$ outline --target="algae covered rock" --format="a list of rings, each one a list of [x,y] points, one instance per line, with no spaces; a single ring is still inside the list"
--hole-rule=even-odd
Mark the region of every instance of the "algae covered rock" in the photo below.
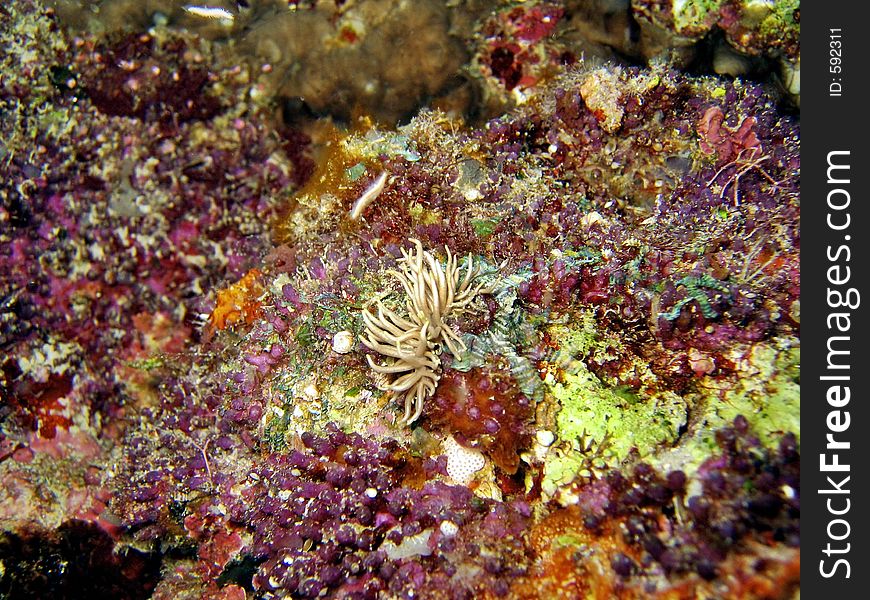
[[[32,597],[47,597],[92,564],[101,567],[93,596],[123,588],[139,573],[153,598],[471,598],[482,594],[513,599],[554,598],[742,597],[751,589],[787,598],[799,584],[800,123],[776,92],[735,67],[730,78],[680,72],[681,60],[652,61],[654,46],[690,49],[715,32],[743,58],[794,60],[792,27],[799,15],[789,2],[397,3],[367,2],[137,3],[100,3],[91,15],[130,16],[124,27],[71,35],[57,26],[58,14],[31,0],[0,11],[2,64],[0,137],[8,184],[0,190],[0,290],[3,294],[0,435],[0,590],[12,579]],[[458,69],[480,93],[475,123],[440,101]],[[581,20],[612,23],[586,61],[575,45]],[[196,12],[221,15],[212,36],[195,24]],[[616,64],[619,38],[629,47],[634,65]],[[752,55],[766,35],[777,38],[769,56]],[[634,13],[653,28],[627,37]],[[44,557],[60,556],[65,566],[46,573]],[[87,544],[84,565],[67,548]],[[361,50],[376,47],[377,61],[365,62]]]

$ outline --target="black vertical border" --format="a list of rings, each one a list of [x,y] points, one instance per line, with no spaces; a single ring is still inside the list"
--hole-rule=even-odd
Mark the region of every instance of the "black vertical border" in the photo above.
[[[870,545],[866,488],[870,477],[870,417],[867,406],[870,399],[864,376],[870,372],[867,348],[870,344],[866,314],[870,307],[870,251],[870,218],[867,207],[870,196],[870,164],[868,158],[870,103],[870,33],[867,2],[843,0],[832,2],[809,0],[801,3],[801,57],[803,81],[801,92],[801,266],[802,291],[801,454],[801,589],[805,598],[870,598]],[[850,400],[840,411],[849,411],[850,424],[846,431],[834,434],[837,441],[849,441],[850,449],[837,451],[826,449],[829,413],[838,409],[828,404],[827,393],[833,382],[819,379],[833,372],[827,368],[828,338],[832,335],[849,335],[849,371],[841,370],[836,374],[849,374]],[[855,288],[861,293],[860,306],[854,309],[829,307],[828,288],[837,288],[828,281],[828,269],[835,264],[851,267],[851,279],[839,289]],[[851,220],[849,228],[838,232],[828,227],[828,193],[835,188],[847,189],[850,198],[849,207],[832,216],[841,223],[847,211]],[[849,151],[849,184],[843,185],[828,183],[828,152]],[[851,330],[847,333],[828,330],[828,315],[837,312],[850,312]],[[832,72],[837,58],[831,51],[831,29],[842,29],[842,73]],[[840,464],[850,464],[850,472],[821,472],[820,455],[826,452],[828,464],[837,452]],[[839,541],[829,538],[828,525],[837,518],[847,520],[849,536]],[[828,250],[835,255],[841,245],[849,245],[852,260],[829,261]],[[839,557],[849,562],[849,578],[842,563],[832,577],[823,577],[822,568],[830,572]],[[848,530],[841,521],[831,526],[831,533],[839,538]],[[850,510],[841,516],[832,515],[826,503],[830,499],[835,510],[843,510],[848,498]],[[833,488],[827,476],[849,494],[821,493]],[[832,96],[831,83],[842,84],[841,96]],[[825,555],[829,542],[834,550],[849,549],[847,553]],[[835,204],[846,197],[840,192],[834,194]],[[851,478],[843,485],[843,475]]]

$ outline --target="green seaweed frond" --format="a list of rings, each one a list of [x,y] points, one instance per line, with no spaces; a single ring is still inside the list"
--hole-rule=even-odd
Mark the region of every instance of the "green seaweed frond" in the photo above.
[[[699,276],[686,276],[675,282],[677,286],[682,286],[686,289],[687,297],[680,300],[668,311],[659,313],[659,316],[667,320],[672,321],[678,318],[684,306],[692,302],[696,302],[705,318],[712,319],[720,316],[712,305],[706,290],[712,290],[729,294],[729,289],[726,284],[707,274],[703,274]]]

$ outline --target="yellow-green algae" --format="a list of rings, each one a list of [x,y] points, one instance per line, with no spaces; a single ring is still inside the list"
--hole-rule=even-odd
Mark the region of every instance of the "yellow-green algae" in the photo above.
[[[765,446],[775,445],[784,433],[793,432],[800,441],[800,348],[796,339],[780,338],[772,342],[755,344],[748,350],[739,364],[739,371],[737,375],[724,380],[709,376],[701,380],[699,386],[704,392],[696,403],[702,417],[693,429],[697,430],[698,437],[706,443],[703,452],[706,456],[714,443],[712,431],[732,423],[735,417],[742,415],[748,420],[753,431]]]
[[[695,35],[699,32],[703,32],[710,28],[712,18],[710,15],[718,12],[722,4],[722,0],[713,0],[685,1],[675,0],[672,5],[672,11],[675,31],[681,34]]]
[[[558,380],[551,373],[547,379],[548,394],[559,406],[556,418],[557,436],[564,447],[570,444],[570,451],[548,453],[545,461],[544,492],[550,494],[580,476],[587,476],[590,469],[618,465],[635,449],[643,458],[652,454],[659,448],[675,442],[687,421],[687,402],[671,391],[633,391],[603,382],[590,370],[584,360],[605,361],[627,353],[619,339],[598,330],[592,311],[579,313],[569,327],[560,325],[550,327],[549,334],[561,344],[552,359],[561,370]],[[652,384],[656,378],[640,358],[635,358],[634,370],[645,383]]]
[[[600,362],[627,354],[619,339],[598,328],[592,312],[577,314],[570,325],[550,325],[548,333],[561,344],[550,359],[562,370],[557,376],[549,374],[546,381],[548,395],[557,406],[556,429],[560,450],[548,452],[545,459],[544,492],[550,495],[577,479],[619,464],[633,453],[668,470],[679,468],[691,475],[716,447],[715,431],[732,424],[738,415],[744,416],[764,446],[774,447],[784,433],[793,432],[800,440],[799,342],[793,338],[776,338],[770,341],[736,347],[728,358],[734,361],[736,372],[727,376],[715,373],[700,378],[690,391],[682,396],[653,385],[658,380],[638,356],[634,360],[634,368],[647,387],[642,390],[630,390],[599,379],[586,365],[592,361]]]
[[[605,386],[580,360],[573,365],[574,373],[566,374],[565,381],[552,385],[550,390],[561,407],[556,419],[559,439],[569,441],[578,440],[584,436],[600,442],[608,435],[608,462],[614,465],[627,458],[634,447],[642,457],[652,454],[660,446],[674,442],[687,419],[686,401],[672,392],[638,395],[620,389]],[[561,456],[555,453],[548,455],[545,478],[557,483],[566,483],[586,467],[585,455],[578,451]]]
[[[799,32],[800,24],[795,18],[796,13],[800,8],[800,0],[780,0],[770,3],[757,1],[747,3],[744,15],[744,23],[752,24],[752,18],[760,20],[759,30],[763,35],[782,38],[793,29]],[[759,6],[757,10],[752,9]]]

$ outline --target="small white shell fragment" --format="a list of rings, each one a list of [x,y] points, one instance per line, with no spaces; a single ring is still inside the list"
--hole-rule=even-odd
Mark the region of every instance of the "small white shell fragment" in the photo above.
[[[461,446],[452,436],[448,436],[443,442],[444,451],[447,458],[447,464],[446,469],[449,476],[457,483],[461,485],[466,485],[474,479],[475,474],[483,469],[486,463],[484,455],[477,450]]]
[[[445,520],[440,523],[439,528],[442,535],[446,537],[451,537],[455,536],[458,532],[459,528],[457,524],[449,520]]]
[[[482,196],[481,192],[475,188],[470,188],[463,191],[462,193],[464,197],[467,201],[474,201],[479,200]]]
[[[307,399],[311,400],[315,400],[319,398],[319,391],[315,385],[312,383],[306,386],[303,390],[303,394]]]
[[[337,333],[333,336],[332,343],[332,350],[339,354],[347,354],[354,348],[354,337],[352,332],[345,330]]]
[[[386,553],[391,560],[399,560],[419,556],[428,556],[433,552],[429,546],[429,539],[432,533],[430,528],[412,536],[406,537],[397,547],[393,542],[389,541],[384,542],[381,547]]]
[[[567,507],[578,504],[580,499],[579,495],[575,491],[571,490],[564,489],[559,491],[559,496],[557,501],[562,507]]]
[[[552,445],[555,440],[555,436],[552,431],[547,430],[543,429],[536,432],[536,440],[539,445],[544,447],[548,447]]]
[[[604,221],[604,219],[598,211],[593,211],[588,213],[581,218],[580,222],[583,227],[590,227],[595,224]]]

